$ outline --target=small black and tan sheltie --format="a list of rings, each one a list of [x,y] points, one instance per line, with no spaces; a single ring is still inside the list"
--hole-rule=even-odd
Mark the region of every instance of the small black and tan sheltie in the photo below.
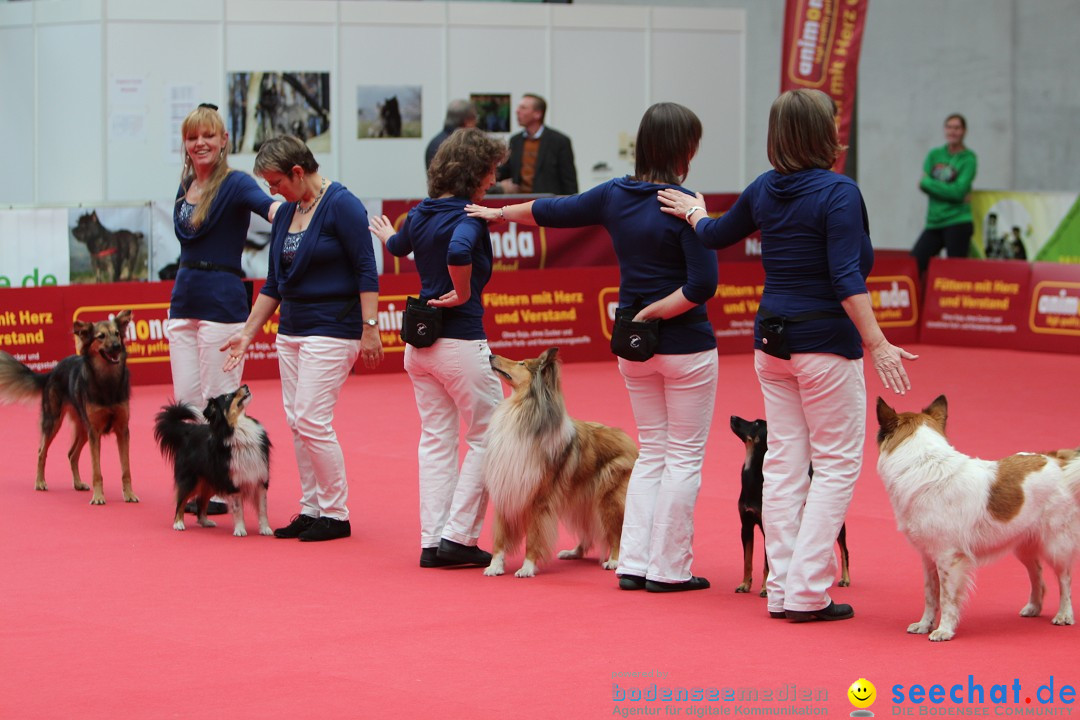
[[[173,462],[176,497],[176,505],[173,526],[175,530],[184,530],[184,506],[192,497],[196,497],[198,509],[197,523],[205,528],[217,525],[206,516],[207,505],[214,495],[227,498],[233,518],[233,535],[240,537],[247,535],[243,510],[243,499],[247,498],[257,509],[260,535],[272,535],[267,516],[267,496],[271,442],[261,424],[244,413],[252,394],[245,384],[237,390],[210,399],[201,414],[194,406],[183,403],[165,405],[156,417],[154,435],[164,457]]]
[[[491,367],[513,391],[495,410],[487,431],[483,478],[495,511],[493,558],[484,575],[492,576],[504,574],[505,555],[525,539],[525,560],[516,577],[533,577],[539,564],[550,556],[560,518],[580,539],[576,548],[558,553],[561,559],[582,558],[596,539],[604,540],[609,554],[600,562],[605,569],[617,568],[627,486],[639,449],[624,431],[597,423],[574,420],[566,411],[561,388],[557,348],[550,348],[537,358],[518,362],[494,355],[490,357]]]
[[[38,452],[35,490],[46,491],[45,468],[49,448],[59,430],[65,414],[70,417],[74,428],[73,441],[68,454],[75,490],[84,491],[92,489],[80,479],[79,460],[83,447],[89,442],[91,450],[93,492],[90,504],[105,505],[100,457],[102,435],[111,433],[116,435],[122,474],[122,491],[125,502],[136,503],[140,499],[133,493],[129,459],[129,419],[130,379],[126,365],[127,353],[124,337],[132,315],[131,310],[124,310],[108,320],[93,322],[73,321],[76,354],[61,360],[49,373],[37,373],[5,352],[0,351],[0,402],[41,401],[41,438]]]

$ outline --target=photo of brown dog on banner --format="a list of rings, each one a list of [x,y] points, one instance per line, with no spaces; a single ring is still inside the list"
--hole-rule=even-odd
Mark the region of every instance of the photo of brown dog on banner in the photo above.
[[[122,475],[122,491],[125,502],[139,502],[133,491],[129,461],[129,415],[130,377],[126,366],[127,352],[124,336],[131,319],[131,310],[124,310],[111,319],[97,322],[74,321],[76,354],[63,359],[48,373],[37,373],[5,352],[0,351],[0,402],[41,402],[41,439],[38,452],[35,490],[46,491],[45,469],[47,454],[66,414],[71,418],[74,428],[73,441],[68,453],[75,491],[91,490],[80,478],[79,461],[83,447],[89,442],[91,450],[93,492],[90,504],[105,505],[100,457],[102,435],[113,433],[117,439]]]
[[[764,529],[762,523],[763,464],[767,448],[767,422],[761,418],[751,422],[733,414],[730,418],[730,426],[733,432],[745,444],[746,453],[741,472],[741,489],[738,505],[740,519],[744,569],[742,582],[735,589],[735,593],[749,593],[752,586],[752,570],[755,526],[761,530],[764,540]],[[841,577],[837,584],[842,588],[850,585],[849,556],[846,540],[846,524],[841,526],[837,540],[841,556]],[[764,597],[768,596],[765,585],[769,570],[767,553],[764,557],[763,579],[759,596]],[[813,472],[811,467],[809,472],[812,477]]]

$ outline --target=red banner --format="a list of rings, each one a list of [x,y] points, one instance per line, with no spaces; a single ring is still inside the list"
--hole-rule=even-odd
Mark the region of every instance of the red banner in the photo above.
[[[173,282],[130,282],[0,290],[0,347],[36,371],[43,372],[50,370],[63,358],[74,353],[73,323],[77,320],[89,322],[107,319],[126,309],[132,310],[132,320],[127,331],[128,366],[133,384],[171,384],[169,346],[164,330]],[[277,329],[277,314],[260,331],[248,349],[245,360],[244,377],[250,379],[273,378],[278,376],[275,341]],[[257,294],[263,281],[255,281]]]
[[[808,88],[820,90],[831,96],[837,104],[839,138],[841,145],[847,145],[850,134],[850,124],[856,89],[857,70],[868,0],[787,0],[782,49],[781,92],[799,88]],[[846,152],[837,159],[834,170],[841,172],[844,167]]]
[[[925,304],[920,342],[933,344],[1019,349],[1026,334],[1031,268],[1025,261],[989,261],[933,258],[930,263],[926,283]]]
[[[1031,286],[1027,323],[1027,330],[1031,333],[1023,345],[1027,349],[1054,352],[1080,353],[1080,265],[1039,262],[1032,265]]]
[[[602,226],[590,226],[579,228],[547,228],[502,222],[489,224],[496,272],[553,268],[609,266],[618,265],[609,235]],[[758,260],[760,256],[760,245],[755,235],[738,244],[719,253],[722,260]],[[396,229],[401,227],[409,210],[419,204],[420,200],[383,200],[383,211]],[[383,275],[416,273],[415,264],[409,257],[396,258],[383,248]],[[734,204],[738,194],[705,194],[707,206],[714,217],[721,215]],[[486,197],[482,204],[497,207],[523,202],[521,198],[496,197]]]
[[[914,259],[906,252],[875,251],[875,262],[871,273],[866,282],[875,316],[881,329],[891,343],[901,345],[919,342],[919,327],[920,311],[918,293],[918,270]]]

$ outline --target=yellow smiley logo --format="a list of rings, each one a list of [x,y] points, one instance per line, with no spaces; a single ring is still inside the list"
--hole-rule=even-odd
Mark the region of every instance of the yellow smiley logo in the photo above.
[[[848,692],[849,700],[854,707],[859,708],[866,708],[872,705],[876,698],[876,688],[872,683],[864,678],[860,678],[849,687]]]

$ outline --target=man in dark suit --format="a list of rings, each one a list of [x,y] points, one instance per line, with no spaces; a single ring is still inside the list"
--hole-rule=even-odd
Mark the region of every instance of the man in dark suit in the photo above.
[[[490,192],[569,195],[579,192],[571,142],[567,136],[543,124],[546,113],[546,101],[536,94],[525,94],[516,109],[517,122],[525,130],[509,138],[509,161],[498,169],[498,181]]]
[[[457,99],[450,102],[447,111],[443,130],[433,138],[427,147],[425,157],[425,170],[429,167],[440,145],[457,129],[463,127],[475,127],[477,123],[477,113],[473,104],[467,100]]]

